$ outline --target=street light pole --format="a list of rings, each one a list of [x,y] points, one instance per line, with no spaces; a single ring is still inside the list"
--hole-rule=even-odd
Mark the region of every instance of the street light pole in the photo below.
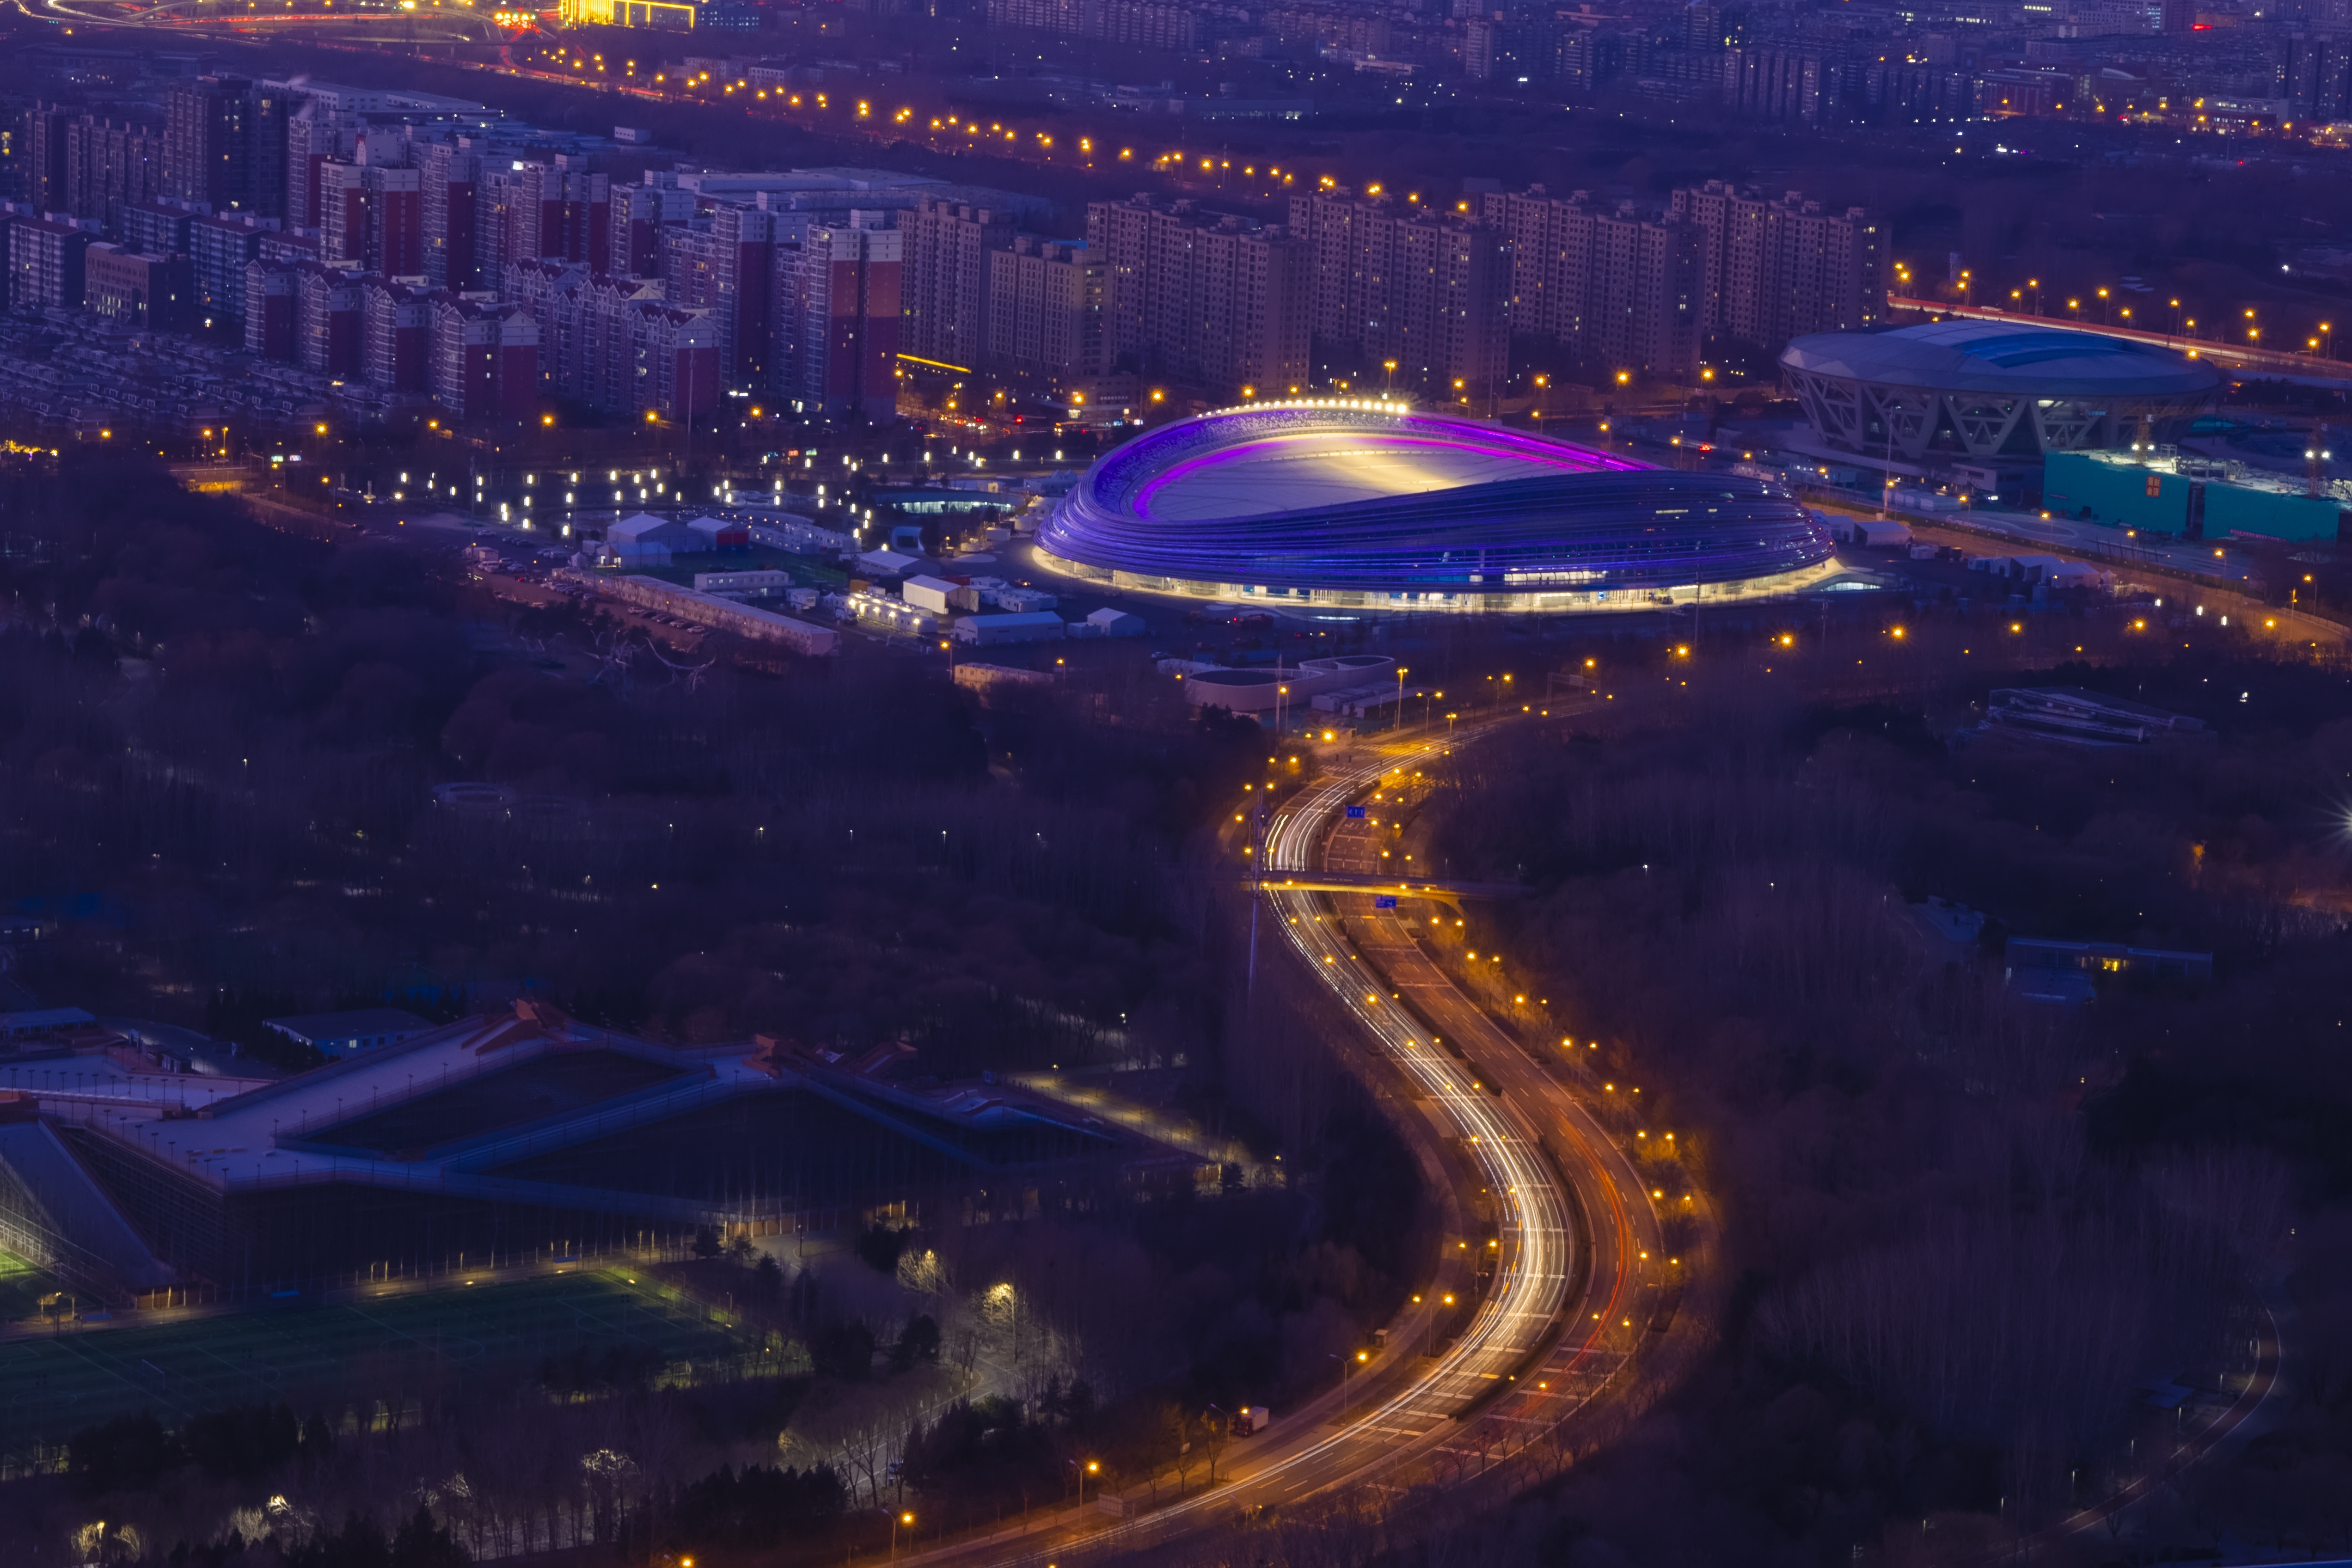
[[[914,1522],[914,1515],[908,1510],[894,1515],[892,1524],[891,1562],[895,1564],[898,1531],[901,1525],[911,1527]]]

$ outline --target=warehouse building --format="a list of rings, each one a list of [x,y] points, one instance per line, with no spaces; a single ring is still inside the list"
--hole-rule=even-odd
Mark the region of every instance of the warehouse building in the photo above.
[[[2240,535],[2296,542],[2352,542],[2352,485],[2343,481],[2303,482],[2249,469],[2243,463],[2211,460],[2159,445],[2146,448],[2053,454],[2044,461],[2043,502],[2050,512],[2134,531],[2189,539],[2221,539]]]

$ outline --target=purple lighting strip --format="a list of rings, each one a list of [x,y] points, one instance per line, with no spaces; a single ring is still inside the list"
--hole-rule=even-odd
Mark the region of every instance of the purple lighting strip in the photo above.
[[[1536,467],[1574,472],[1644,470],[1649,465],[1562,443],[1532,438],[1484,426],[1454,426],[1464,434],[1414,432],[1412,426],[1434,426],[1443,433],[1453,422],[1422,418],[1398,422],[1402,427],[1396,434],[1382,433],[1370,437],[1373,445],[1435,449],[1514,458]],[[1275,447],[1330,435],[1330,431],[1307,431],[1266,437],[1213,450],[1178,461],[1142,485],[1131,504],[1139,518],[1150,519],[1154,499],[1163,489],[1205,469],[1244,461]]]

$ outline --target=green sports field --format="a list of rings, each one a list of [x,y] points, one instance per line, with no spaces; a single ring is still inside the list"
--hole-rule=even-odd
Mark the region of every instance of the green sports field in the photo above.
[[[54,1336],[42,1334],[0,1342],[0,1445],[51,1441],[112,1416],[148,1411],[170,1426],[200,1410],[261,1402],[289,1402],[299,1411],[423,1398],[441,1387],[508,1373],[533,1373],[546,1358],[578,1352],[592,1370],[608,1352],[647,1364],[657,1356],[672,1375],[730,1376],[772,1365],[755,1333],[706,1321],[698,1306],[668,1300],[621,1271],[605,1270],[383,1296],[323,1306],[293,1305],[147,1327],[86,1324]],[[0,1276],[0,1291],[16,1284]]]

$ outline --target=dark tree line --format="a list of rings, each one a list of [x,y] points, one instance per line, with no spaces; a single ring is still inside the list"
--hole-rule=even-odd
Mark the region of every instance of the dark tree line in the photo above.
[[[1718,1204],[1735,1285],[1723,1347],[1665,1411],[1515,1516],[1527,1562],[1814,1561],[1854,1550],[1934,1560],[2044,1522],[2163,1465],[2177,1416],[2142,1394],[2151,1383],[2234,1389],[2283,1270],[2310,1341],[2332,1339],[2347,1300],[2323,1238],[2341,1234],[2352,1171],[2332,1130],[2352,1100],[2342,1046],[2347,868],[2341,805],[2352,787],[2352,681],[2339,664],[2271,661],[2224,648],[2053,669],[2019,683],[2091,685],[2207,719],[2213,743],[2133,752],[1946,742],[1984,689],[1956,671],[1885,704],[1821,703],[1734,671],[1584,731],[1533,727],[1468,752],[1424,816],[1431,848],[1465,872],[1533,883],[1532,900],[1481,912],[1440,946],[1506,960],[1486,993],[1537,1044],[1573,1040],[1593,1099],[1625,1140],[1671,1127],[1679,1154],[1644,1167]],[[2153,1545],[2189,1545],[2240,1521],[2317,1547],[2341,1540],[2342,1515],[2321,1502],[2352,1460],[2342,1382],[2330,1370],[2299,1377],[2287,1437],[2167,1483],[2135,1524]],[[2008,932],[2215,952],[2212,984],[2106,974],[2086,1007],[2021,1004],[2004,982]],[[1964,946],[1930,935],[1908,909],[1932,894],[1986,912],[1985,936]],[[1919,1540],[1920,1520],[1942,1516],[1950,1533]]]

